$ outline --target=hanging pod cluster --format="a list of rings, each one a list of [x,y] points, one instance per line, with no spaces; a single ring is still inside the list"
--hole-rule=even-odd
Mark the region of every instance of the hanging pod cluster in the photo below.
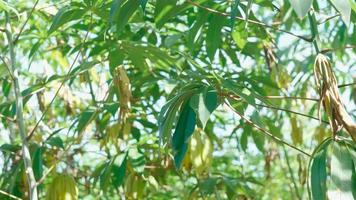
[[[331,127],[333,132],[333,136],[335,137],[337,132],[341,130],[344,127],[356,143],[356,125],[350,116],[347,112],[341,100],[340,94],[338,89],[338,85],[330,62],[328,58],[322,54],[318,54],[315,61],[314,66],[314,75],[316,82],[317,87],[320,97],[320,103],[322,104],[328,118]],[[319,117],[321,120],[321,113],[320,111],[321,107],[319,104]]]
[[[118,120],[116,123],[106,127],[106,135],[103,141],[102,139],[100,146],[102,147],[110,143],[117,144],[118,137],[125,140],[129,137],[129,133],[131,132],[132,123],[128,119],[130,114],[131,108],[131,102],[132,98],[131,85],[130,80],[124,67],[120,65],[115,68],[113,75],[113,83],[115,87],[117,96],[119,101],[119,107],[120,107],[119,111]]]
[[[65,174],[59,174],[54,178],[48,188],[47,193],[47,200],[78,200],[78,189],[76,185],[76,183],[73,177],[69,175]]]
[[[123,66],[119,66],[115,69],[114,78],[114,84],[118,89],[118,93],[120,106],[119,121],[121,121],[125,123],[131,108],[131,99],[132,97],[130,80],[128,76],[124,67]]]

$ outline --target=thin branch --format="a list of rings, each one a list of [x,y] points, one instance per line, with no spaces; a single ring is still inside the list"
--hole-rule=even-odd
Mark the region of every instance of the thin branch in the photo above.
[[[38,10],[41,10],[46,9],[52,7],[54,7],[60,4],[67,3],[65,2],[69,2],[72,0],[63,0],[65,1],[58,2],[54,4],[48,5],[38,8]]]
[[[48,169],[46,173],[43,174],[41,178],[37,181],[37,185],[40,185],[50,173],[61,159],[63,158],[66,153],[68,153],[68,152],[73,144],[74,144],[75,141],[71,141],[73,142],[71,143],[66,147],[68,148],[65,148],[63,152],[59,157],[60,158],[56,159],[54,164]],[[108,89],[105,94],[105,95],[101,101],[107,100],[109,93],[110,90]],[[70,128],[67,133],[67,136],[68,134],[70,130]],[[91,119],[92,119],[94,115],[95,116],[94,114]],[[51,138],[53,135],[52,133],[52,135]],[[77,136],[80,137],[82,136]],[[89,121],[91,121],[90,119]]]
[[[2,190],[0,190],[0,194],[2,194],[9,197],[13,199],[19,200],[23,200],[20,198],[18,198],[18,197],[11,194]]]
[[[302,196],[301,198],[297,185],[297,184],[294,177],[292,168],[291,167],[289,159],[289,156],[284,146],[282,146],[285,156],[286,162],[288,169],[293,185],[296,195],[297,196],[299,200],[302,200]]]
[[[264,23],[248,19],[247,22],[258,25],[263,26],[267,28],[273,29],[273,30],[285,33],[303,40],[308,42],[312,42],[313,40],[310,38],[305,37],[300,35],[295,34],[289,31],[277,28],[276,27],[271,25],[265,24]],[[195,6],[205,10],[212,13],[218,14],[222,16],[228,16],[226,17],[232,16],[228,13],[222,12],[206,7],[194,2],[190,0],[187,0],[185,1]],[[246,21],[247,20],[242,17],[238,17],[238,16],[234,18],[238,20]]]
[[[6,116],[2,114],[0,114],[0,117],[6,119],[8,121],[12,122],[16,122],[16,119]]]
[[[328,122],[324,120],[320,120],[319,118],[312,116],[302,113],[291,110],[286,109],[273,106],[271,106],[260,104],[255,104],[258,106],[272,109],[276,110],[283,111],[291,113],[302,116],[312,119],[323,122],[323,123],[328,124],[329,124]]]
[[[10,76],[12,80],[14,80],[12,72],[10,68],[6,62],[4,57],[0,56],[0,58],[4,64],[6,68],[7,69]]]
[[[302,113],[291,110],[286,109],[273,106],[266,105],[260,104],[254,104],[258,106],[272,109],[277,110],[283,111],[291,113],[302,116],[312,119],[320,121],[324,123],[329,124],[328,122],[324,120],[320,120],[319,118]],[[235,100],[244,100],[242,99],[238,96],[230,94],[229,95],[223,94],[221,95],[223,96],[234,99]]]
[[[309,157],[311,157],[311,155],[310,154],[295,146],[294,146],[275,136],[273,134],[266,130],[260,127],[250,120],[243,115],[241,114],[232,107],[229,103],[225,101],[225,104],[235,113],[241,117],[244,121],[257,129],[277,142],[281,144],[287,145],[289,147],[296,150]]]
[[[322,24],[336,17],[339,17],[340,15],[341,14],[337,14],[332,16],[331,16],[324,19],[319,22],[318,21],[318,25]]]
[[[39,1],[40,0],[37,0],[31,10],[26,20],[20,29],[20,30],[13,42],[14,42],[14,44],[17,42],[23,31],[31,16],[32,16],[33,12],[35,9]]]
[[[38,126],[45,116],[51,106],[58,95],[64,84],[67,79],[64,79],[61,83],[54,96],[51,100],[49,104],[44,111],[41,116],[32,130],[29,134],[27,138],[27,140],[30,140]],[[66,75],[67,76],[69,76],[71,71],[79,57],[81,50],[86,42],[87,39],[89,34],[92,22],[92,14],[90,20],[90,25],[82,42],[80,48],[73,61]]]
[[[321,100],[320,99],[314,98],[300,97],[284,96],[264,96],[265,98],[270,99],[287,99],[302,100],[317,101],[317,102]]]
[[[325,53],[333,51],[341,50],[350,49],[356,49],[356,45],[348,45],[343,47],[337,48],[330,48],[321,50],[320,52],[325,54]]]
[[[6,11],[6,35],[8,43],[10,56],[11,66],[11,71],[13,75],[13,79],[14,89],[16,101],[16,110],[17,122],[19,130],[22,143],[22,153],[27,181],[29,189],[29,200],[37,200],[38,198],[37,187],[33,169],[32,164],[31,154],[30,154],[28,141],[26,139],[26,129],[24,120],[23,107],[23,99],[20,88],[18,68],[17,70],[16,65],[16,60],[15,49],[13,40],[13,36],[11,32],[10,18],[8,13]]]
[[[339,88],[350,86],[356,85],[356,83],[350,83],[346,84],[338,85],[338,89]]]

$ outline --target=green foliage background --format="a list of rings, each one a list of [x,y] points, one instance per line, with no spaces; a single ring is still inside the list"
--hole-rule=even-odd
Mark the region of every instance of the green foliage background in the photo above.
[[[313,77],[313,66],[316,55],[321,52],[330,58],[347,111],[355,118],[355,100],[354,85],[356,53],[356,4],[354,0],[275,0],[194,0],[72,0],[8,1],[0,0],[0,53],[2,61],[0,65],[0,151],[0,199],[29,198],[21,148],[23,144],[17,123],[13,74],[8,70],[12,60],[6,30],[12,32],[15,54],[14,67],[18,73],[23,100],[24,118],[35,178],[39,183],[38,188],[40,200],[46,196],[46,189],[57,173],[67,173],[74,177],[79,189],[79,199],[308,199],[326,199],[326,189],[331,193],[338,191],[346,198],[355,198],[355,168],[356,162],[355,143],[344,133],[340,133],[342,142],[330,141],[331,132],[326,115],[318,120],[318,95]],[[214,147],[212,166],[199,175],[194,168],[181,167],[192,133],[197,130],[207,135]],[[126,119],[127,129],[119,129],[120,95],[115,79],[115,70],[119,65],[125,69],[131,84],[131,108]],[[345,183],[336,181],[346,173],[350,176]],[[310,179],[312,191],[308,190],[307,183]],[[321,185],[313,185],[318,179]]]

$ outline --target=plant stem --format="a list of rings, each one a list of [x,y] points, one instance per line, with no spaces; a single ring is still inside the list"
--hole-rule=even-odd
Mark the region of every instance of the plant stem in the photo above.
[[[272,25],[265,24],[261,22],[253,20],[248,19],[247,22],[253,24],[259,25],[267,28],[272,29],[276,31],[285,33],[303,40],[308,42],[312,42],[313,40],[310,38],[305,37],[300,35],[298,35],[286,30],[280,29]],[[221,12],[217,10],[206,7],[199,4],[190,0],[186,0],[186,2],[192,5],[207,11],[213,13],[223,16],[227,16],[227,17],[231,16],[229,13]],[[246,19],[242,17],[235,17],[235,19],[239,20],[246,21]]]
[[[42,114],[40,118],[36,123],[34,127],[27,137],[27,140],[30,140],[40,123],[44,118],[56,98],[64,85],[67,78],[64,78],[60,85],[56,91],[53,98],[51,100],[49,104],[45,109]],[[93,18],[91,13],[90,18],[90,23],[83,40],[81,43],[80,49],[76,55],[72,63],[69,68],[68,73],[67,71],[66,77],[70,76],[70,72],[71,73],[73,68],[79,57],[80,56],[81,50],[86,42],[87,38],[88,38],[92,23],[92,20]]]
[[[8,13],[6,13],[6,27],[5,31],[8,42],[10,55],[10,64],[13,77],[13,81],[16,101],[16,112],[17,122],[22,142],[22,153],[25,169],[26,174],[29,187],[29,200],[37,200],[38,198],[36,182],[32,166],[32,162],[28,142],[26,139],[26,132],[23,114],[23,99],[21,93],[19,81],[18,77],[19,77],[18,69],[16,69],[16,57],[13,44],[13,40],[11,30],[10,19]]]
[[[265,98],[270,99],[285,99],[300,100],[306,100],[313,101],[317,101],[317,102],[321,100],[316,98],[301,97],[285,96],[264,96]]]
[[[225,100],[225,104],[234,112],[241,117],[244,121],[257,129],[277,142],[283,145],[283,144],[289,146],[291,148],[296,150],[309,157],[311,157],[312,156],[308,153],[297,147],[292,145],[285,141],[273,135],[273,134],[259,126],[253,122],[237,111],[226,101]]]
[[[299,192],[296,182],[294,177],[292,168],[291,167],[288,154],[284,146],[282,146],[284,153],[288,170],[290,174],[291,182],[292,180],[293,185],[296,195],[297,196],[299,200],[303,200],[302,199]]]

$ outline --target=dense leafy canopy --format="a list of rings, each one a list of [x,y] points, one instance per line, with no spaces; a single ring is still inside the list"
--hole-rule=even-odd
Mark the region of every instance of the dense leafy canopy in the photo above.
[[[0,118],[0,199],[33,199],[35,189],[40,199],[59,191],[71,193],[74,199],[78,192],[79,199],[297,199],[356,198],[356,144],[344,129],[333,131],[330,126],[331,111],[321,109],[322,96],[316,85],[313,68],[317,54],[325,54],[329,59],[339,85],[342,100],[348,113],[355,119],[356,94],[354,85],[356,57],[356,2],[352,0],[330,0],[326,1],[308,0],[154,0],[31,0],[0,0],[0,59]],[[60,179],[70,180],[70,185],[64,186]],[[70,187],[76,183],[77,191]]]

